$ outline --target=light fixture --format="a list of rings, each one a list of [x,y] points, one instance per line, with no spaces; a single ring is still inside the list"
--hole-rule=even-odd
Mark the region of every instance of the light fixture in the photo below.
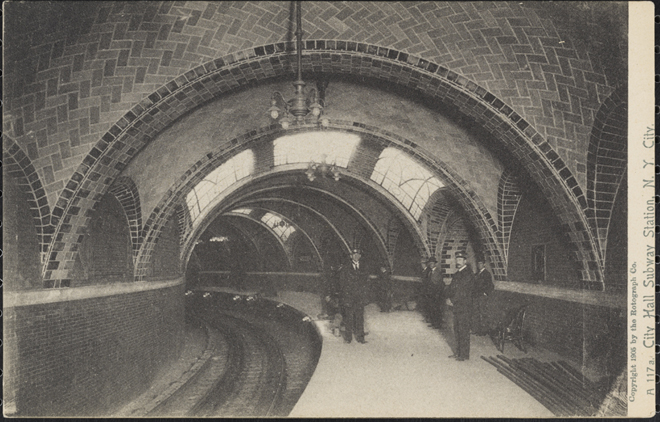
[[[294,97],[287,101],[280,92],[274,92],[271,97],[271,106],[268,110],[269,115],[272,120],[278,121],[283,129],[288,129],[292,121],[303,122],[308,115],[310,115],[325,128],[330,124],[327,118],[322,118],[324,103],[323,99],[319,98],[318,92],[314,87],[306,93],[304,88],[306,84],[302,79],[302,40],[301,17],[301,1],[296,1],[297,17],[297,28],[295,33],[297,46],[297,79],[293,84],[295,90]]]
[[[331,177],[337,182],[340,178],[340,172],[338,167],[335,163],[329,164],[325,161],[327,156],[324,153],[322,156],[322,161],[318,163],[314,161],[310,161],[307,168],[305,172],[309,181],[314,181],[318,177],[328,178]]]

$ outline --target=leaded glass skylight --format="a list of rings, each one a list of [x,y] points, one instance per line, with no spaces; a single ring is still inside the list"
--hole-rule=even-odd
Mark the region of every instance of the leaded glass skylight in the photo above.
[[[279,238],[284,242],[294,231],[295,233],[295,228],[278,215],[270,212],[268,212],[262,216],[261,221],[274,231]]]
[[[408,209],[415,219],[419,218],[424,207],[433,193],[444,185],[433,173],[416,161],[402,150],[390,147],[382,151],[371,175],[371,180],[381,185],[393,195],[404,207]]]
[[[341,132],[322,132],[310,132],[284,136],[273,141],[274,149],[274,166],[287,164],[302,163],[307,163],[311,161],[320,162],[324,161],[329,164],[336,164],[337,166],[346,168],[351,157],[360,139],[359,135]]]
[[[197,218],[206,208],[210,204],[226,189],[234,183],[252,174],[254,170],[254,153],[250,150],[246,150],[229,159],[209,174],[192,189],[187,195],[186,200],[188,207],[190,211],[191,219],[194,223]]]

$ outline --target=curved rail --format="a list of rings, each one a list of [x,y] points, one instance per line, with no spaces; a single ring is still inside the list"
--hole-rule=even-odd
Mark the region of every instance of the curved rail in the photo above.
[[[273,411],[281,399],[286,383],[286,362],[278,346],[267,333],[239,318],[223,314],[217,314],[205,317],[208,323],[223,333],[231,347],[228,369],[225,374],[189,414],[193,416],[219,417],[228,416],[247,417],[252,416],[276,416]]]

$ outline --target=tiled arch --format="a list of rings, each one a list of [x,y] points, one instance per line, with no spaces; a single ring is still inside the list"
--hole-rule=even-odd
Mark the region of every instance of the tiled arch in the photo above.
[[[431,254],[437,258],[438,251],[437,249],[439,236],[445,224],[446,220],[452,211],[452,210],[447,201],[444,190],[437,190],[429,200],[430,208],[427,213],[428,217],[427,228],[427,238]]]
[[[19,188],[26,194],[30,211],[37,233],[42,261],[45,261],[44,257],[52,240],[52,236],[54,229],[50,220],[50,210],[46,196],[40,177],[30,159],[20,147],[10,138],[5,135],[2,142],[3,148],[4,171],[9,175],[15,178],[18,183]]]
[[[234,228],[248,242],[254,247],[258,254],[262,254],[261,248],[256,235],[243,225],[232,219],[226,219],[224,223]],[[288,251],[284,247],[275,234],[270,230],[265,228],[271,235],[270,240],[276,239],[275,242],[280,249],[283,256],[286,257],[286,267],[290,269],[291,267],[291,257]],[[263,262],[257,262],[258,267],[254,268],[253,271],[263,271]],[[259,222],[252,219],[250,219],[256,226],[263,227]],[[189,257],[181,263],[187,265],[189,261]],[[192,255],[192,248],[190,252]]]
[[[189,257],[194,245],[192,241],[216,218],[221,215],[228,209],[245,204],[245,198],[250,197],[256,194],[261,195],[267,194],[283,188],[285,189],[294,187],[294,184],[279,184],[275,186],[248,192],[244,194],[237,188],[244,184],[240,180],[228,188],[229,194],[222,196],[220,203],[225,205],[221,208],[215,207],[207,214],[200,218],[200,223],[190,234],[182,249],[181,256],[185,262]],[[386,239],[378,232],[377,227],[367,214],[358,209],[356,205],[324,189],[308,186],[303,187],[312,192],[324,195],[340,204],[342,208],[346,209],[364,229],[373,234],[376,245],[383,258],[387,259],[387,250]],[[150,264],[149,248],[145,248],[145,254],[140,256],[142,263],[146,267]],[[271,176],[272,172],[256,174],[256,180]],[[212,171],[205,166],[204,173],[198,175],[200,179],[204,177],[207,171]],[[224,162],[232,156],[219,156],[220,161]],[[138,267],[135,278],[140,279],[142,273]],[[182,198],[186,194],[187,184],[183,186]],[[346,242],[345,236],[339,236]],[[269,200],[274,198],[268,195]],[[159,234],[152,238],[157,239]],[[349,177],[348,173],[343,176]]]
[[[527,169],[553,205],[576,250],[575,258],[582,264],[581,278],[588,283],[601,281],[601,257],[583,211],[587,208],[587,201],[575,178],[562,159],[534,128],[517,113],[491,93],[465,77],[429,61],[392,49],[346,41],[324,40],[306,40],[303,58],[304,71],[365,76],[405,87],[425,97],[437,100],[456,109],[490,132]],[[81,227],[89,223],[84,217],[72,216],[71,211],[74,202],[90,208],[101,197],[110,182],[117,176],[135,154],[167,126],[188,111],[222,94],[263,81],[292,73],[291,53],[293,43],[279,43],[249,49],[208,62],[175,78],[144,99],[115,123],[90,152],[75,173],[53,209],[53,220],[57,234],[67,231],[63,219],[76,220],[67,226]],[[59,265],[63,258],[56,253],[48,260],[45,278],[65,278],[67,273]],[[68,242],[63,253],[66,257],[71,250],[72,242]]]
[[[452,194],[467,213],[484,243],[484,247],[491,257],[494,276],[501,280],[506,279],[506,272],[497,238],[497,227],[494,221],[476,194],[472,191],[464,180],[445,164],[432,158],[413,142],[378,128],[354,122],[338,121],[330,121],[329,129],[361,133],[362,137],[387,146],[394,146],[403,150],[428,167],[440,174],[447,183]],[[301,131],[317,130],[317,126],[310,123],[292,127],[286,133],[277,125],[273,125],[249,132],[231,141],[231,148],[221,148],[205,156],[188,170],[160,201],[146,222],[144,227],[145,239],[138,261],[135,278],[140,279],[142,267],[147,267],[150,260],[151,243],[156,241],[162,228],[173,209],[184,200],[186,194],[201,180],[221,163],[248,148],[256,148],[262,143],[270,141],[280,134]],[[427,245],[417,245],[424,256]],[[415,239],[416,243],[423,240]]]
[[[128,219],[133,255],[134,260],[140,247],[141,239],[142,219],[140,201],[138,189],[133,180],[124,176],[117,179],[110,188],[109,192],[114,195],[122,206]]]
[[[608,227],[610,223],[611,214],[617,192],[627,166],[627,87],[621,87],[612,93],[601,106],[596,115],[590,138],[587,156],[587,200],[589,207],[586,212],[591,227],[600,244],[602,256],[606,256],[606,245]]]

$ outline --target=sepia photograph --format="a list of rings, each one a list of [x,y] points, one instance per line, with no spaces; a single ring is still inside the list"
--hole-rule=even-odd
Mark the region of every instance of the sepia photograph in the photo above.
[[[652,417],[656,409],[655,271],[656,251],[654,3],[614,1],[386,1],[4,1],[3,6],[2,259],[2,405],[4,418],[94,417],[113,418],[356,418],[471,418]]]

